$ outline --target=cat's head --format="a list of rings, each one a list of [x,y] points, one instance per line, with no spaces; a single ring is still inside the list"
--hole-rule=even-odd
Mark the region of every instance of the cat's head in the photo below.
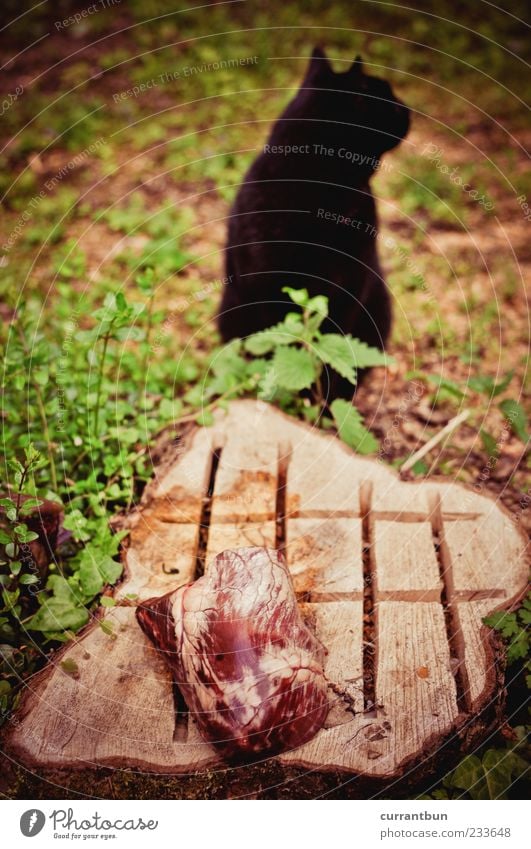
[[[347,70],[342,72],[334,72],[322,48],[316,47],[313,52],[307,72],[296,100],[302,105],[304,114],[322,122],[320,129],[314,128],[310,135],[317,134],[356,150],[376,157],[398,145],[409,130],[409,109],[394,94],[388,82],[378,77],[366,74],[359,56]]]

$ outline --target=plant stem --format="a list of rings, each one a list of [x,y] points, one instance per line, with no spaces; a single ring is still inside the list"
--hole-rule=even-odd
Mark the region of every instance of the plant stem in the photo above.
[[[316,394],[315,401],[321,408],[323,405],[323,394],[322,390],[321,371],[320,369],[315,381],[316,389]]]
[[[45,406],[39,384],[35,381],[31,381],[31,385],[35,392],[40,417],[47,448],[47,452],[50,465],[50,473],[54,492],[58,491],[57,482],[57,476],[48,423]],[[17,324],[17,329],[26,355],[30,356],[30,351],[27,344],[23,329]]]
[[[20,504],[22,493],[23,487],[29,468],[28,466],[25,466],[21,475],[21,479],[18,487],[16,499],[16,521],[19,521],[19,516]]]
[[[56,470],[49,430],[44,403],[37,383],[34,388],[36,389],[37,401],[45,438],[47,445],[47,450],[50,463],[50,470],[52,485],[54,492],[58,492],[58,486]]]
[[[69,468],[69,474],[71,475],[73,471],[77,468],[83,459],[91,453],[91,449],[85,449],[78,455]],[[103,442],[107,441],[111,437],[103,436],[101,440]]]
[[[147,367],[148,363],[150,339],[152,328],[152,317],[154,298],[154,291],[150,297],[148,303],[146,336],[144,356],[142,362],[142,374],[147,381]]]
[[[20,503],[24,484],[28,471],[29,466],[24,466],[17,492],[16,501],[16,508],[15,525],[19,522]],[[15,536],[11,538],[14,540],[13,561],[18,560],[20,548],[20,544],[18,538]]]
[[[95,411],[94,434],[97,439],[99,435],[99,417],[101,394],[103,375],[108,344],[110,337],[110,327],[104,337],[103,350],[100,365],[98,379],[96,401]]]

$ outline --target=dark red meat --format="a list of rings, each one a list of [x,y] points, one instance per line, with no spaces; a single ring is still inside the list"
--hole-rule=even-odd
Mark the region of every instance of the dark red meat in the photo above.
[[[174,678],[204,738],[215,745],[222,757],[232,760],[250,759],[265,753],[277,753],[297,747],[307,741],[322,727],[328,711],[326,682],[323,671],[324,648],[302,621],[288,571],[278,551],[260,548],[226,550],[218,555],[201,578],[162,597],[144,602],[137,608],[137,618],[142,629],[164,655],[172,670]]]

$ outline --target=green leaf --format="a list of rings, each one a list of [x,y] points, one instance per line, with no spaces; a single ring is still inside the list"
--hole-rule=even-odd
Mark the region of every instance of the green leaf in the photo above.
[[[299,337],[295,337],[284,329],[277,329],[273,328],[258,332],[247,337],[244,341],[244,346],[245,350],[255,356],[261,356],[272,351],[278,346],[287,345],[297,341]],[[282,327],[281,324],[276,327]]]
[[[241,340],[234,340],[226,345],[216,350],[213,354],[210,360],[210,366],[214,375],[223,375],[228,373],[239,381],[245,377],[247,366],[247,360],[240,354]]]
[[[294,312],[288,312],[283,321],[273,328],[279,332],[284,332],[290,337],[292,342],[302,341],[306,334],[306,330],[300,313]]]
[[[78,572],[79,579],[82,590],[86,598],[90,599],[100,593],[105,584],[114,584],[120,576],[122,572],[122,565],[96,547],[87,546],[81,554]]]
[[[38,534],[34,532],[29,530],[25,524],[15,526],[15,532],[20,541],[24,543],[30,542],[38,539]]]
[[[484,447],[486,452],[489,457],[496,457],[499,452],[497,442],[495,438],[489,433],[482,428],[480,430],[480,436]]]
[[[347,334],[344,338],[348,340],[352,354],[354,367],[357,369],[381,366],[387,366],[395,362],[394,358],[387,355],[379,349],[368,345],[362,341]]]
[[[135,277],[135,281],[138,285],[142,293],[149,296],[153,293],[154,283],[154,271],[152,267],[146,267],[144,271]]]
[[[290,287],[282,287],[282,291],[288,294],[293,303],[297,304],[299,306],[304,307],[308,304],[309,298],[308,292],[305,288],[297,290]]]
[[[122,564],[116,561],[108,555],[104,555],[98,562],[98,566],[101,574],[106,584],[114,584],[122,574],[123,568]]]
[[[303,406],[302,413],[306,421],[310,422],[312,424],[316,422],[322,412],[320,405],[316,404],[315,405]]]
[[[484,755],[482,760],[482,764],[485,774],[485,779],[488,790],[488,798],[493,799],[505,799],[513,781],[513,771],[515,767],[515,763],[512,757],[512,753],[502,750],[489,749]]]
[[[438,375],[427,375],[426,380],[436,386],[438,390],[442,390],[460,400],[464,398],[465,394],[455,382],[445,378],[443,378]]]
[[[122,292],[117,292],[115,296],[116,307],[119,312],[123,312],[123,311],[127,310],[127,303],[125,297]]]
[[[274,378],[278,386],[292,392],[297,392],[310,387],[316,378],[316,369],[314,361],[310,353],[304,349],[283,347],[277,349],[272,360],[272,366],[274,373]]]
[[[109,607],[107,608],[113,607],[117,604],[116,603],[115,599],[109,596],[102,596],[100,600],[101,605],[104,607]]]
[[[84,594],[87,599],[90,599],[102,591],[104,584],[103,578],[96,562],[93,557],[86,557],[82,559],[78,572],[79,580]]]
[[[120,467],[122,464],[122,459],[120,454],[107,454],[103,460],[103,467],[105,475],[109,477],[113,475]]]
[[[206,409],[198,414],[195,419],[196,423],[201,426],[208,427],[213,425],[215,420],[212,410]]]
[[[335,399],[330,408],[337,428],[340,436],[343,441],[359,453],[364,454],[375,452],[378,448],[378,442],[368,429],[365,428],[362,417],[358,410],[349,402],[343,399]]]
[[[75,679],[79,679],[79,668],[77,662],[72,658],[66,658],[59,663],[63,671],[70,676]]]
[[[116,634],[114,632],[113,622],[106,620],[99,620],[99,625],[103,632],[109,636],[116,638]]]
[[[205,395],[204,386],[201,384],[196,384],[189,389],[185,394],[184,399],[187,403],[194,407],[200,407],[204,400]]]
[[[530,643],[530,639],[528,634],[522,627],[518,632],[510,641],[507,648],[507,660],[509,664],[513,663],[517,660],[522,659],[527,657],[529,653]]]
[[[470,755],[465,757],[454,771],[451,777],[451,783],[456,787],[469,793],[472,799],[489,799],[488,786],[485,780],[484,770],[480,759],[475,755]]]
[[[141,438],[141,431],[136,427],[126,427],[121,426],[112,429],[111,433],[114,438],[116,438],[119,443],[126,445],[133,445]]]
[[[507,660],[509,664],[528,656],[529,652],[531,639],[529,633],[525,628],[528,611],[522,606],[517,613],[508,613],[505,611],[498,611],[484,618],[485,624],[498,630],[507,641]],[[525,599],[524,604],[528,601]]]
[[[65,529],[70,530],[77,541],[88,541],[91,536],[90,532],[88,529],[88,520],[79,509],[74,509],[65,516],[63,523]]]
[[[307,312],[313,313],[320,317],[319,325],[328,314],[328,298],[322,295],[318,295],[311,298],[307,301],[306,308]]]
[[[2,597],[5,605],[8,610],[14,610],[16,604],[19,598],[20,593],[18,589],[16,589],[12,592],[5,589],[2,592]]]
[[[501,381],[497,385],[491,376],[482,375],[471,377],[468,382],[468,386],[474,391],[486,394],[491,397],[495,397],[502,393],[506,389],[514,375],[514,370],[510,370]]]
[[[25,448],[25,452],[26,465],[29,467],[35,467],[41,460],[41,454],[35,447],[31,442]],[[45,358],[48,356],[48,351],[43,349],[42,354]],[[38,356],[38,344],[34,352],[34,356]]]
[[[48,384],[50,377],[47,369],[33,369],[31,377],[37,383],[42,387],[46,386]]]
[[[133,327],[129,325],[118,329],[115,334],[115,338],[120,341],[143,341],[145,337],[145,332],[143,328],[139,327]]]
[[[527,418],[524,410],[519,403],[511,399],[500,402],[499,407],[510,423],[512,430],[522,442],[527,443],[529,437],[527,429]]]
[[[55,597],[75,605],[79,605],[81,598],[79,593],[76,593],[77,586],[75,587],[62,575],[53,574],[48,577],[46,587],[52,591]]]
[[[483,619],[487,625],[497,630],[501,631],[504,637],[508,638],[512,636],[517,632],[518,628],[517,618],[515,613],[509,613],[505,611],[496,611]]]
[[[177,419],[181,413],[183,405],[181,399],[175,398],[172,399],[168,398],[163,398],[159,404],[158,411],[159,415],[166,420],[171,421]]]
[[[274,368],[272,364],[268,362],[268,368],[265,370],[258,383],[257,390],[257,396],[260,400],[267,401],[273,400],[276,394],[278,387]]]
[[[75,606],[70,602],[63,599],[51,597],[44,602],[40,608],[27,624],[27,629],[44,632],[48,632],[60,630],[64,630],[68,628],[76,632],[88,622],[89,614],[87,610],[83,607]]]
[[[20,515],[26,515],[32,512],[36,508],[40,506],[45,502],[37,498],[27,498],[22,504],[19,511]]]
[[[39,578],[35,575],[31,574],[22,574],[19,579],[19,583],[23,585],[31,585],[39,582]]]

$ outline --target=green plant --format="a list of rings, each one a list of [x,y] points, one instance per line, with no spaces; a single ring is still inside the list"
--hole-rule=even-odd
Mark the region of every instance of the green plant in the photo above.
[[[4,547],[4,560],[0,561],[0,566],[7,567],[0,577],[4,607],[1,614],[13,612],[15,616],[20,616],[22,612],[20,588],[38,583],[39,577],[29,551],[29,544],[38,538],[38,534],[30,530],[23,519],[43,503],[39,499],[25,497],[24,493],[30,482],[30,478],[37,468],[45,464],[39,453],[30,445],[25,449],[23,463],[11,457],[9,464],[14,471],[15,488],[10,495],[0,498],[0,507],[5,518],[4,529],[0,530],[0,542]],[[7,619],[0,618],[0,628],[7,623]]]
[[[439,800],[468,798],[476,800],[486,800],[508,799],[513,783],[525,775],[529,768],[527,759],[523,755],[526,749],[526,732],[522,726],[513,730],[516,742],[505,748],[489,748],[479,755],[473,754],[466,756],[455,769],[444,778],[440,786],[430,794],[420,797]]]
[[[531,624],[531,593],[523,601],[520,607],[515,612],[498,611],[484,618],[484,623],[500,632],[506,642],[507,662],[511,664],[522,660],[526,674],[526,684],[531,690],[531,680],[530,637],[529,628]]]
[[[0,499],[2,526],[0,530],[0,544],[3,548],[3,555],[0,561],[0,582],[2,603],[0,609],[0,718],[5,714],[13,698],[13,678],[33,670],[37,657],[31,645],[23,652],[17,643],[18,632],[14,624],[24,619],[36,607],[32,593],[40,578],[39,571],[31,552],[30,544],[38,538],[38,534],[29,528],[25,520],[28,515],[42,504],[42,500],[22,495],[30,487],[32,474],[46,463],[31,445],[25,448],[23,462],[10,458],[8,462],[13,472],[14,488]]]
[[[5,351],[2,380],[3,443],[7,448],[10,473],[3,478],[4,497],[0,502],[0,543],[4,551],[0,570],[3,604],[0,620],[2,715],[15,703],[17,686],[34,668],[41,654],[58,641],[63,641],[88,622],[106,585],[116,583],[122,568],[116,557],[122,535],[110,532],[109,516],[133,503],[152,470],[146,460],[146,448],[154,434],[180,414],[179,402],[167,398],[167,385],[184,386],[199,373],[192,357],[183,357],[177,367],[166,353],[172,338],[161,342],[158,353],[151,350],[151,330],[163,317],[153,309],[154,272],[147,270],[138,277],[139,300],[129,303],[122,293],[107,294],[97,309],[91,299],[75,305],[76,294],[69,283],[58,283],[59,293],[53,323],[37,328],[38,303],[30,300],[23,304],[11,325],[3,328]],[[57,546],[52,562],[38,570],[27,548],[37,537],[24,520],[29,510],[38,511],[45,499],[58,504],[64,513],[62,536],[70,536],[67,544]],[[61,275],[67,280],[83,272],[84,266],[74,254],[67,264],[61,262]],[[20,548],[25,546],[26,558],[20,558]]]
[[[456,768],[444,777],[439,787],[423,798],[444,799],[454,799],[466,797],[473,799],[502,799],[509,798],[513,783],[528,773],[530,760],[529,741],[530,725],[520,725],[513,728],[504,728],[504,736],[510,738],[504,747],[484,747],[477,753],[467,755]],[[506,642],[506,659],[509,667],[519,664],[519,674],[524,675],[527,688],[531,690],[531,661],[529,657],[530,642],[529,627],[531,623],[531,593],[522,602],[521,606],[514,612],[498,611],[484,618],[484,623],[498,631]]]

